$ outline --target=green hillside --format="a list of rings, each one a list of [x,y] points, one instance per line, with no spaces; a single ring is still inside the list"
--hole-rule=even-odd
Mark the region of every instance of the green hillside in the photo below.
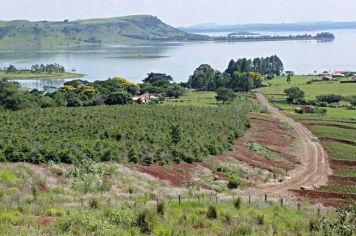
[[[111,18],[70,21],[66,20],[61,22],[51,22],[47,21],[33,22],[21,20],[11,21],[0,21],[0,47],[46,47],[69,46],[97,44],[121,43],[143,41],[154,41],[161,40],[165,41],[184,40],[198,40],[205,36],[200,36],[186,33],[164,23],[156,17],[145,15],[137,15],[135,16],[130,16]]]

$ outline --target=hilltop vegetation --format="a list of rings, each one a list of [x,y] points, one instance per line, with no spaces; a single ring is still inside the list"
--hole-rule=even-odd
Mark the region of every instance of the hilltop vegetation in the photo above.
[[[102,19],[97,19],[70,21],[66,20],[61,22],[51,22],[47,21],[33,22],[20,20],[14,21],[0,21],[0,47],[44,47],[67,46],[71,46],[100,43],[117,43],[134,42],[144,40],[158,41],[175,40],[197,40],[205,37],[183,32],[164,23],[156,17],[145,15],[138,15],[136,16],[130,16]]]

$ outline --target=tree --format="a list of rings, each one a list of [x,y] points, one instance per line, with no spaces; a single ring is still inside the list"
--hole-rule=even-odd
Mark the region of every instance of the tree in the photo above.
[[[352,107],[353,107],[354,110],[356,107],[356,98],[352,98],[350,102]]]
[[[287,101],[291,103],[295,102],[293,101],[301,100],[303,99],[305,94],[304,91],[303,91],[298,87],[290,87],[292,88],[285,89],[284,92],[285,93],[287,97]]]
[[[151,73],[147,75],[149,76],[142,81],[145,83],[153,84],[154,82],[161,81],[166,81],[164,82],[169,83],[173,81],[173,78],[169,75],[164,74],[160,73]]]
[[[195,70],[193,74],[190,78],[188,82],[190,85],[190,87],[196,89],[206,91],[211,91],[215,90],[216,86],[214,82],[215,75],[215,71],[210,65],[206,64],[202,64]]]
[[[108,105],[116,105],[127,104],[132,103],[132,95],[129,93],[125,91],[119,91],[109,94],[109,95],[105,102]]]
[[[289,73],[286,80],[288,84],[291,82],[291,75]]]
[[[184,94],[185,93],[185,89],[179,85],[174,83],[175,84],[170,85],[166,90],[166,94],[164,94],[168,97],[171,97],[178,98]]]
[[[216,98],[217,101],[221,101],[225,104],[227,102],[231,102],[236,99],[237,95],[236,94],[232,89],[224,88],[220,88],[216,90],[217,95]]]

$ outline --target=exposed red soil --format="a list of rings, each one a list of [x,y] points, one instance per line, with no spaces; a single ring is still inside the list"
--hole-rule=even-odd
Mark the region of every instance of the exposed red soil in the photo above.
[[[57,220],[58,218],[59,217],[43,216],[35,216],[34,219],[38,225],[42,225],[45,226]]]
[[[142,172],[153,176],[162,180],[164,180],[169,181],[172,185],[177,186],[179,186],[184,183],[189,181],[190,176],[189,173],[199,164],[193,164],[183,163],[181,164],[174,164],[162,166],[158,165],[144,166],[140,166],[139,165],[138,170]]]
[[[352,194],[335,193],[325,192],[319,192],[311,190],[291,190],[294,192],[300,197],[307,198],[312,204],[321,203],[325,206],[343,207],[347,206],[350,202],[355,202],[356,200],[356,195]]]
[[[347,168],[356,168],[356,161],[351,161],[335,160],[330,160],[330,166],[332,169]]]
[[[323,126],[332,127],[341,128],[345,129],[356,130],[356,128],[354,127],[349,126],[345,125],[333,124],[317,123],[311,122],[310,123],[306,123],[306,126]]]
[[[333,176],[329,176],[328,180],[328,184],[331,185],[349,185],[356,184],[356,177],[349,177]]]
[[[38,183],[36,187],[37,191],[42,192],[48,192],[48,188],[45,186],[47,185],[45,185],[41,183],[39,185]]]
[[[227,152],[223,155],[231,156],[252,166],[268,170],[272,172],[276,172],[283,173],[287,170],[293,169],[297,160],[295,156],[290,153],[289,149],[293,141],[293,133],[288,129],[284,129],[279,121],[273,119],[269,119],[256,113],[250,113],[249,117],[251,121],[251,127],[247,135],[238,139],[235,144],[236,151],[231,152]],[[279,154],[284,159],[280,160],[269,160],[264,157],[259,156],[257,153],[247,148],[245,143],[258,143],[271,151]]]
[[[322,141],[327,142],[334,142],[346,144],[356,146],[356,143],[352,141],[347,140],[343,140],[332,138],[327,138],[323,137],[319,139]]]

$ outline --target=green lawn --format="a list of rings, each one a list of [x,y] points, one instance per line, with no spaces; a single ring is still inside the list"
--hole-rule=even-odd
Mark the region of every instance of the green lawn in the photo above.
[[[68,79],[81,78],[85,76],[84,74],[66,72],[64,73],[33,73],[28,71],[24,72],[21,72],[7,73],[4,71],[0,71],[0,79],[17,80],[37,80],[56,79]]]

